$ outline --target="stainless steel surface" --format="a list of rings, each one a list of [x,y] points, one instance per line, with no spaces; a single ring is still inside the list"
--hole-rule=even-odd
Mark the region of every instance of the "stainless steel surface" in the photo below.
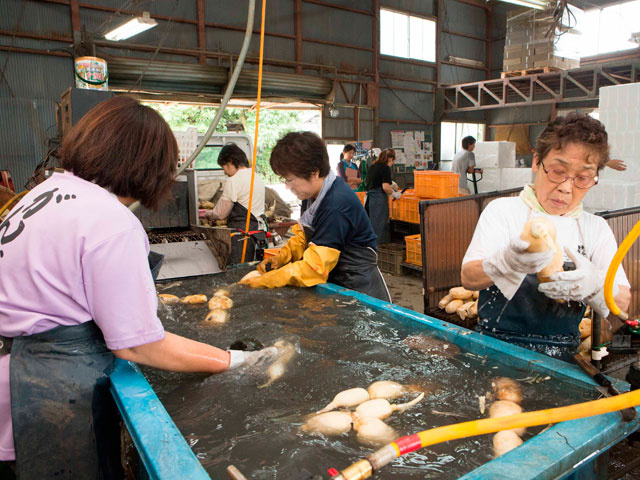
[[[151,251],[165,255],[163,263],[158,276],[158,280],[162,280],[194,276],[206,274],[217,273],[221,271],[218,262],[204,241],[188,241],[186,242],[162,243],[151,245]]]

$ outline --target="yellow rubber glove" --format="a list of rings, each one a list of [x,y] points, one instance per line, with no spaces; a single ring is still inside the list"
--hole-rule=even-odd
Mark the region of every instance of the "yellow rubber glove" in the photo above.
[[[302,256],[302,260],[291,262],[278,269],[266,273],[258,277],[238,282],[253,288],[275,288],[289,285],[293,286],[310,287],[326,282],[331,271],[337,264],[340,254],[339,250],[327,247],[311,244],[304,252]]]
[[[292,261],[297,261],[302,259],[307,244],[303,228],[298,223],[292,227],[293,237],[289,239],[286,245],[281,248],[277,255],[264,259],[256,268],[261,273],[266,273],[266,266],[271,264],[271,270],[278,269]]]

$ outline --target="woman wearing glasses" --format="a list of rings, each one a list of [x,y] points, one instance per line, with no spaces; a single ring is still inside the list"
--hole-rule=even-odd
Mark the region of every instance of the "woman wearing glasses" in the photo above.
[[[613,233],[604,219],[583,211],[581,202],[588,190],[597,184],[599,172],[609,160],[609,148],[606,131],[600,122],[586,115],[573,113],[549,123],[537,140],[532,170],[535,174],[534,184],[525,186],[519,197],[500,198],[491,202],[482,213],[463,261],[461,273],[462,284],[468,289],[481,290],[478,303],[479,325],[481,332],[524,347],[564,359],[576,352],[580,338],[578,326],[587,304],[604,318],[609,313],[604,301],[603,288],[606,271],[617,249]],[[554,225],[557,232],[556,240],[565,252],[564,272],[553,274],[549,283],[539,283],[535,274],[551,262],[553,252],[527,253],[529,243],[519,238],[526,221],[537,216],[547,217]],[[621,267],[616,274],[614,293],[617,304],[624,310],[630,304],[630,285]]]
[[[276,256],[265,259],[256,269],[263,275],[243,280],[239,282],[253,288],[274,288],[288,285],[308,287],[329,282],[390,302],[390,296],[383,278],[377,266],[376,237],[366,213],[357,197],[345,182],[331,171],[327,151],[323,140],[313,132],[291,132],[279,140],[271,153],[270,164],[274,172],[283,178],[286,186],[302,201],[302,213],[299,223],[292,228],[293,236]]]

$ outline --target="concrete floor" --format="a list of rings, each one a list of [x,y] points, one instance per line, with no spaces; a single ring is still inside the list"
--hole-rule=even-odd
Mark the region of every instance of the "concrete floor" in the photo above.
[[[393,303],[420,313],[424,313],[424,307],[422,289],[422,279],[421,272],[405,269],[405,275],[399,276],[383,273],[384,278],[390,293]],[[629,473],[620,477],[613,477],[616,471],[621,469],[630,462],[639,457],[640,447],[640,442],[631,443],[625,440],[611,448],[608,453],[610,456],[608,470],[609,478],[618,478],[622,480],[640,480],[640,466],[638,466]]]
[[[391,297],[393,303],[420,313],[424,313],[424,302],[422,292],[422,278],[420,272],[407,269],[406,275],[402,276],[396,276],[383,272],[383,276],[389,290]]]

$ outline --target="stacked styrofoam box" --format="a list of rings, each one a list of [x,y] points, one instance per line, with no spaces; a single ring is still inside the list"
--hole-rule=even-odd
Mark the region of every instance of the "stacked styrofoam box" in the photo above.
[[[516,145],[514,142],[500,141],[489,141],[485,142],[477,142],[474,151],[475,159],[477,168],[509,168],[516,167],[516,160],[515,155]]]
[[[527,184],[531,184],[533,180],[532,172],[531,168],[501,168],[499,190],[505,190],[520,187],[522,187]]]
[[[533,179],[531,168],[483,168],[482,180],[478,182],[478,192],[481,193],[502,190],[506,190],[519,187],[532,183]],[[472,185],[469,186],[472,190]]]
[[[640,139],[640,83],[599,88],[600,99],[599,106],[600,121],[605,125],[609,138],[611,149],[610,158],[624,160],[628,170],[621,172],[606,168],[600,172],[600,180],[599,184],[591,188],[584,199],[584,207],[589,211],[612,210],[640,205]]]
[[[478,184],[478,193],[500,190],[504,190],[519,187],[531,182],[531,169],[527,168],[516,168],[516,146],[515,142],[497,141],[490,142],[477,142],[474,151],[476,164],[476,168],[483,169],[482,179]]]

